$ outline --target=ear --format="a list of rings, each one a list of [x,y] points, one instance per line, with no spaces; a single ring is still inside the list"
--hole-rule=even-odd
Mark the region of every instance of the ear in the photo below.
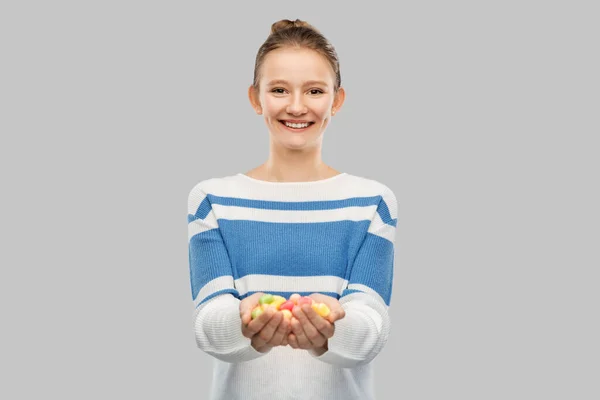
[[[340,87],[334,98],[333,104],[332,107],[332,115],[339,111],[343,104],[345,100],[345,91],[343,87]]]
[[[250,85],[248,89],[248,94],[249,100],[253,109],[255,110],[258,115],[262,114],[262,108],[260,104],[260,101],[258,92],[254,86]]]

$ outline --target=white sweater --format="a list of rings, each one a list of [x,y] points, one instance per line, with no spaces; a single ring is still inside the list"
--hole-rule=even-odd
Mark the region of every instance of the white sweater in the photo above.
[[[192,297],[195,306],[193,321],[197,346],[215,359],[210,400],[289,399],[374,400],[373,360],[384,347],[390,332],[388,309],[391,301],[398,200],[387,186],[374,180],[343,173],[331,178],[310,182],[270,182],[258,180],[242,174],[205,180],[195,185],[188,195],[189,262]],[[311,351],[278,346],[265,353],[257,352],[242,334],[239,307],[241,299],[256,292],[278,294],[287,298],[293,293],[304,295],[320,293],[336,297],[345,310],[346,316],[334,323],[335,335],[328,340],[328,351],[318,357]]]

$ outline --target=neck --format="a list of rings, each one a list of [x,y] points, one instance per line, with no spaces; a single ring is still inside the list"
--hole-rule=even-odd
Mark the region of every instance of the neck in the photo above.
[[[297,150],[283,149],[276,151],[272,150],[269,159],[260,168],[265,180],[279,182],[298,182],[313,181],[325,179],[337,174],[338,172],[324,163],[321,157],[321,153],[320,148],[312,150]]]

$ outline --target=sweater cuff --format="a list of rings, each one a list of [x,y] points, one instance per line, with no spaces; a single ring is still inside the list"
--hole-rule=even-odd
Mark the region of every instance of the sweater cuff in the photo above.
[[[344,368],[351,368],[356,366],[363,362],[362,358],[352,357],[352,348],[357,345],[353,342],[355,338],[352,334],[348,335],[344,334],[347,332],[351,332],[352,327],[346,319],[348,316],[347,314],[343,319],[335,322],[335,331],[334,336],[328,339],[328,350],[324,353],[318,356],[316,351],[312,349],[308,350],[309,354],[316,359],[326,363]]]
[[[385,305],[362,293],[355,293],[347,296],[340,302],[346,313],[345,317],[334,322],[335,329],[334,334],[328,341],[328,351],[319,356],[314,350],[309,350],[309,354],[314,358],[324,362],[344,368],[351,368],[370,363],[379,353],[387,341],[389,335],[390,325],[389,316]]]
[[[241,319],[239,315],[239,300],[230,295],[224,295],[211,300],[204,305],[196,314],[195,327],[197,345],[202,350],[220,360],[231,363],[236,363],[248,361],[261,357],[269,353],[271,349],[264,353],[259,352],[251,346],[251,339],[244,336],[242,332],[241,323]]]

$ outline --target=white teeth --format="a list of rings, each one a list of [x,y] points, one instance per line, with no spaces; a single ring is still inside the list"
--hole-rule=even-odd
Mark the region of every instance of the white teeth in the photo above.
[[[285,125],[289,127],[296,128],[304,128],[309,126],[309,123],[303,123],[299,124],[293,123],[284,122]]]

